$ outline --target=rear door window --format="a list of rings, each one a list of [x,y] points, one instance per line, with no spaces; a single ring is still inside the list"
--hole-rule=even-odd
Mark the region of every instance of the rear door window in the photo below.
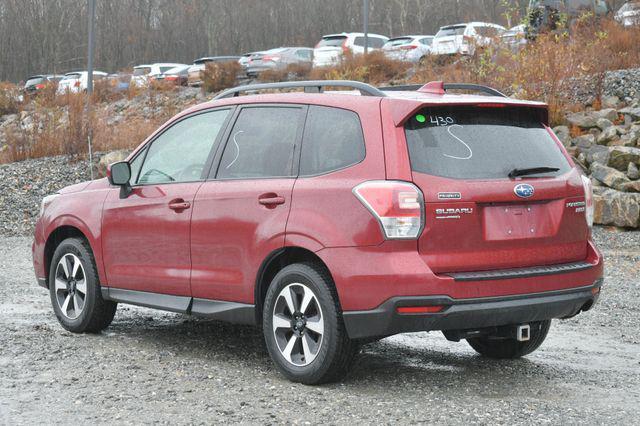
[[[302,145],[300,168],[300,175],[317,175],[341,169],[360,162],[365,158],[365,145],[362,128],[358,115],[351,111],[336,108],[316,106],[310,106],[308,111]]]
[[[558,172],[534,175],[538,177],[556,176],[568,171],[570,166],[557,144],[541,122],[539,111],[534,108],[524,107],[453,107],[425,108],[410,118],[405,126],[406,135],[412,169],[417,172],[450,178],[463,179],[495,179],[506,178],[511,170],[541,167],[559,168]]]
[[[232,129],[226,144],[218,169],[217,178],[222,179],[239,179],[281,177],[289,177],[293,175],[293,163],[300,125],[302,107],[277,107],[265,106],[263,107],[246,107],[241,110]]]

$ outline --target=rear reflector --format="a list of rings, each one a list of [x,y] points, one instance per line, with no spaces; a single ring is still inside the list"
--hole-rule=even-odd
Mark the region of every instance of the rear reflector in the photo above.
[[[357,186],[352,190],[356,196],[374,216],[380,224],[387,239],[415,239],[419,237],[423,227],[424,219],[424,203],[421,191],[411,183],[399,181],[368,181]]]
[[[444,308],[444,306],[410,306],[408,307],[399,307],[396,309],[398,314],[415,314],[434,313],[441,312]]]
[[[593,189],[591,181],[589,177],[583,175],[581,176],[585,197],[585,218],[588,226],[590,229],[593,225],[594,219],[594,210]]]

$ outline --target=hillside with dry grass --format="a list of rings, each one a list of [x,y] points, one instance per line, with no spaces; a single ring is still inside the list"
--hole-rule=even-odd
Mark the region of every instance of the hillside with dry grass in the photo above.
[[[483,49],[472,57],[447,58],[435,57],[418,66],[386,59],[379,51],[365,56],[347,56],[335,67],[312,69],[297,66],[281,71],[263,73],[261,82],[312,79],[343,79],[363,81],[376,85],[423,83],[434,80],[477,83],[492,86],[514,97],[549,102],[552,125],[564,124],[566,113],[592,107],[599,110],[602,100],[606,72],[612,70],[640,68],[640,28],[623,28],[612,21],[594,21],[587,15],[568,30],[543,35],[518,51],[498,43]],[[209,66],[206,71],[202,91],[162,85],[141,89],[131,88],[127,91],[117,92],[107,86],[98,85],[91,101],[92,109],[87,109],[88,99],[83,94],[56,96],[52,88],[34,98],[20,101],[18,87],[7,83],[0,83],[0,162],[4,163],[61,154],[77,155],[86,153],[88,136],[92,135],[94,151],[108,151],[134,148],[168,118],[188,106],[212,97],[213,93],[239,84],[240,69],[236,63]]]

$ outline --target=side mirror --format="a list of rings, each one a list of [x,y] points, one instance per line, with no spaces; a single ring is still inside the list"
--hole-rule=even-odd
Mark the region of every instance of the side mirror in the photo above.
[[[110,184],[121,187],[120,196],[122,198],[127,198],[131,191],[130,178],[131,180],[131,173],[130,164],[126,161],[120,161],[112,164],[108,166],[107,171],[107,177],[110,183]]]

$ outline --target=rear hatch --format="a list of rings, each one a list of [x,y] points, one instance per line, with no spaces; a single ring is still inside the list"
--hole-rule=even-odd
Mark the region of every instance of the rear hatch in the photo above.
[[[347,36],[343,35],[338,35],[334,36],[326,36],[315,46],[313,62],[315,66],[325,66],[334,64],[338,62],[341,56],[347,49],[346,44],[347,40]]]
[[[458,52],[463,44],[466,25],[457,25],[453,26],[442,27],[435,37],[432,46],[432,48],[436,54],[453,54]]]
[[[405,129],[414,183],[422,190],[425,198],[425,227],[418,244],[420,252],[435,273],[489,270],[558,264],[586,259],[589,229],[585,217],[585,196],[580,174],[571,164],[543,122],[544,110],[534,107],[488,105],[428,107],[421,110],[407,121]],[[558,171],[534,172],[525,169],[547,167]],[[515,170],[524,172],[523,176],[510,178],[509,173]]]

